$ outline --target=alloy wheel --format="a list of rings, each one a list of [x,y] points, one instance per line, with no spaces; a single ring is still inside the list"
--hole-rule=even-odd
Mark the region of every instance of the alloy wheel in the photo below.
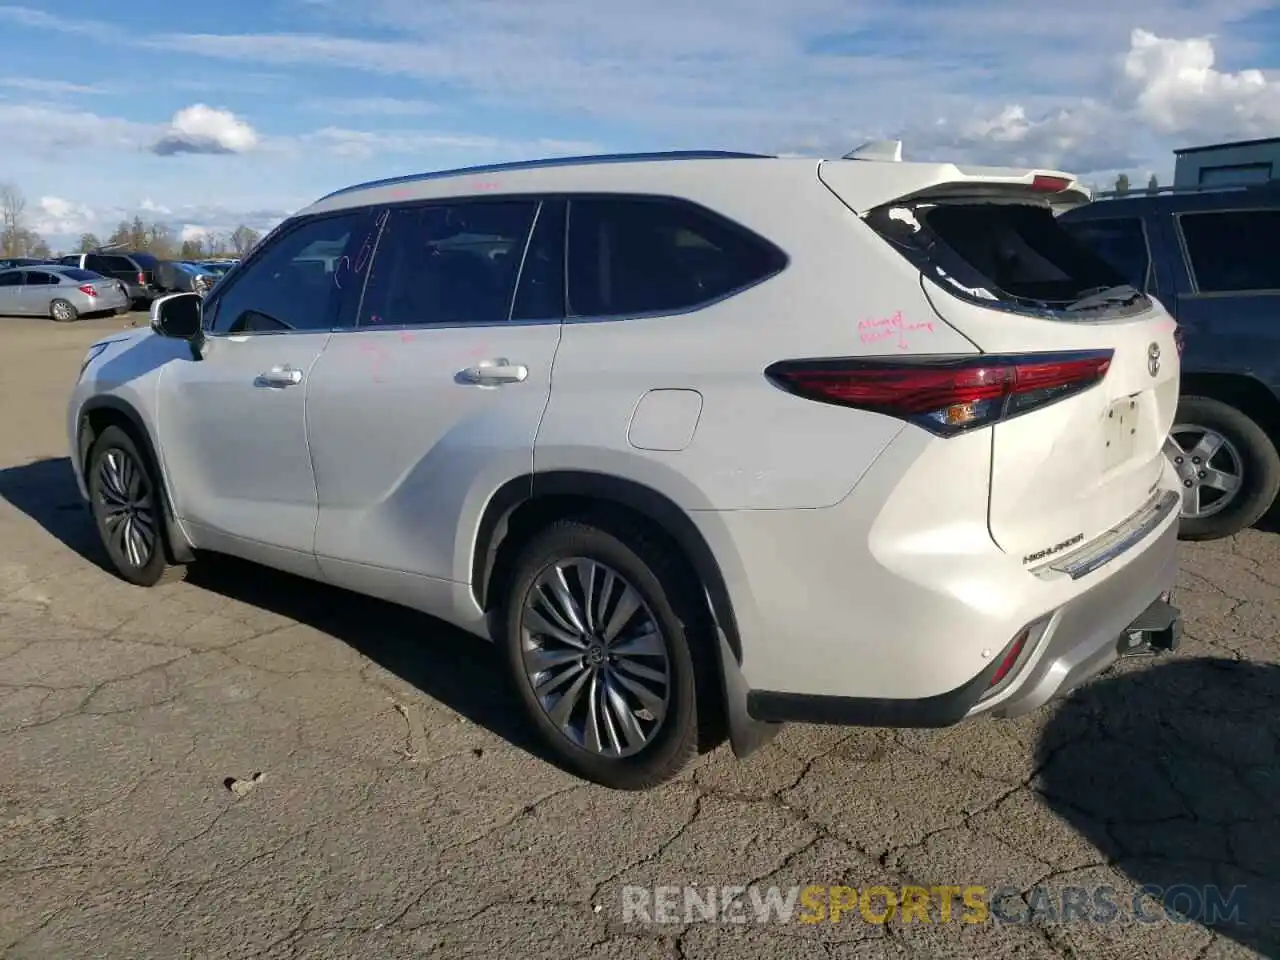
[[[153,493],[146,472],[133,456],[118,447],[104,452],[98,463],[98,506],[106,544],[118,561],[140,570],[150,561],[156,548],[158,526]]]
[[[1223,435],[1210,429],[1190,424],[1174,424],[1164,449],[1176,469],[1182,488],[1181,516],[1189,518],[1205,518],[1220,512],[1234,501],[1243,485],[1243,458],[1234,444]]]
[[[51,305],[51,309],[53,317],[56,321],[63,322],[67,322],[73,319],[74,312],[71,306],[61,301],[57,301]]]
[[[572,743],[594,754],[614,759],[635,755],[652,742],[665,721],[670,704],[672,679],[667,647],[656,618],[635,587],[614,570],[590,558],[569,558],[552,563],[535,580],[523,601],[520,623],[521,652],[526,678],[549,721]]]

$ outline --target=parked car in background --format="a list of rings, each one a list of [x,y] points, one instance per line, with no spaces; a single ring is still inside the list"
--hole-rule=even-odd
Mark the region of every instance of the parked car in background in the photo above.
[[[42,258],[22,257],[9,257],[5,258],[0,258],[0,271],[22,266],[30,266],[51,263],[51,260]]]
[[[1162,449],[1177,407],[1179,361],[1170,315],[1060,227],[1054,201],[1088,197],[1073,177],[1057,172],[900,162],[892,149],[823,161],[715,153],[576,158],[439,173],[357,185],[320,199],[274,231],[205,298],[180,293],[154,303],[150,328],[110,336],[91,347],[67,406],[68,452],[107,555],[124,580],[147,586],[203,551],[224,552],[419,609],[500,645],[530,732],[582,777],[636,790],[670,778],[724,729],[741,757],[789,721],[879,726],[946,726],[976,715],[1021,716],[1094,676],[1124,653],[1176,646],[1177,478]]]
[[[51,264],[0,271],[0,315],[31,316],[46,316],[57,322],[69,322],[88,314],[126,312],[130,304],[127,292],[119,281],[73,267]]]
[[[59,263],[119,280],[129,294],[132,305],[147,305],[161,293],[154,280],[154,270],[159,261],[151,254],[108,252],[104,253],[84,253],[65,256],[60,259]]]
[[[156,284],[164,293],[189,292],[203,293],[212,287],[216,277],[211,271],[199,265],[185,261],[171,260],[160,260],[155,269]]]
[[[1177,469],[1183,494],[1181,532],[1185,539],[1212,539],[1230,536],[1256,523],[1274,504],[1280,491],[1280,255],[1280,183],[1262,185],[1177,188],[1104,196],[1062,215],[1063,226],[1107,259],[1136,288],[1161,300],[1178,321],[1183,342],[1181,397],[1167,450]]]

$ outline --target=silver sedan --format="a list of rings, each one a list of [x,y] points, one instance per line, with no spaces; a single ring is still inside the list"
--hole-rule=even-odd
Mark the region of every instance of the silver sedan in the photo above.
[[[59,322],[75,321],[81,315],[96,313],[123,313],[129,309],[130,301],[127,293],[120,282],[86,270],[54,264],[44,264],[0,271],[0,315],[45,316]]]

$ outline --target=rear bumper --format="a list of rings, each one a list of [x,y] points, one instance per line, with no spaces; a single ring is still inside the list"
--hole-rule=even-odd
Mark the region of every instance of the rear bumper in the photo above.
[[[738,624],[746,715],[753,720],[910,727],[942,727],[981,713],[1016,717],[1066,693],[1110,666],[1121,653],[1120,644],[1154,602],[1171,593],[1178,571],[1177,510],[1152,510],[1148,503],[1112,531],[1046,567],[1033,568],[997,548],[983,523],[966,520],[985,506],[986,489],[963,478],[981,475],[980,438],[948,440],[947,457],[965,441],[975,443],[971,470],[945,472],[916,450],[890,448],[842,505],[816,510],[723,512],[701,525],[724,570]],[[1177,479],[1166,469],[1152,502],[1167,500]],[[1006,668],[1006,655],[1025,632],[1021,652]]]
[[[1066,694],[1111,667],[1119,657],[1141,646],[1158,651],[1176,647],[1181,631],[1181,614],[1168,602],[1177,576],[1177,511],[1165,517],[1144,543],[1134,545],[1125,565],[1113,571],[1098,569],[1096,584],[1030,624],[1029,641],[999,684],[992,684],[1008,646],[991,658],[988,666],[955,688],[932,696],[913,698],[885,698],[752,690],[747,697],[747,714],[759,721],[893,727],[945,727],[984,713],[1005,718],[1025,715]]]

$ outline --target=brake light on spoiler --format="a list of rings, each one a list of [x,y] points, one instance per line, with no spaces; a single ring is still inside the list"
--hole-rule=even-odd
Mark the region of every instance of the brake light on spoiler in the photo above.
[[[764,375],[783,390],[810,400],[874,412],[911,422],[940,437],[949,437],[1018,416],[1089,389],[1103,380],[1112,362],[1113,350],[948,357],[926,357],[885,359],[849,358],[780,361],[767,368]]]

